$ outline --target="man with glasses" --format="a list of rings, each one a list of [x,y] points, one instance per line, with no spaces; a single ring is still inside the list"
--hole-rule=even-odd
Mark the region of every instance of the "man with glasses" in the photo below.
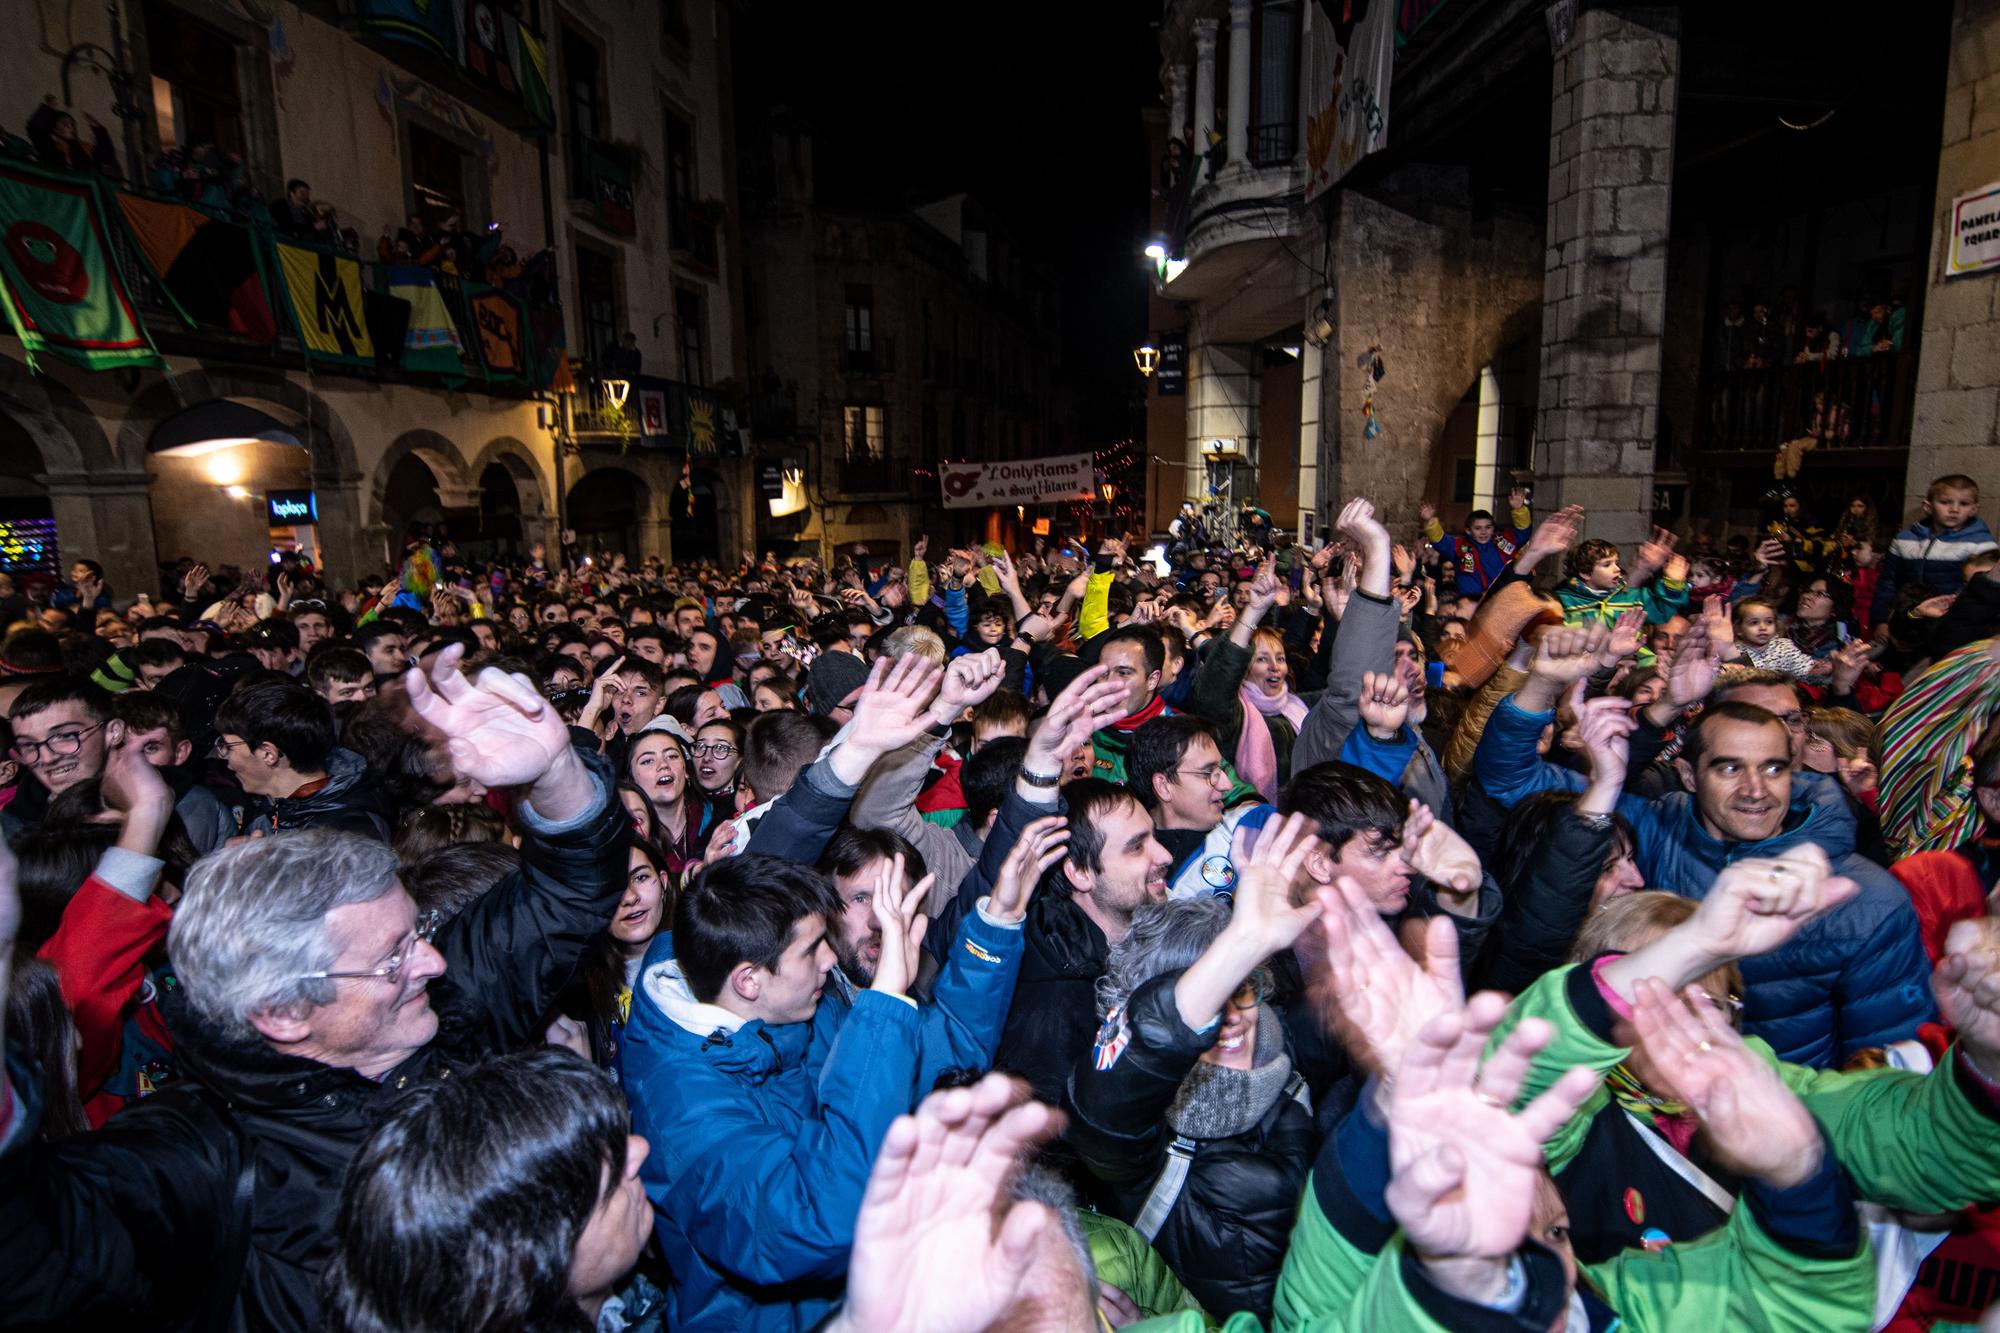
[[[138,1319],[148,1327],[318,1329],[320,1272],[332,1252],[339,1190],[348,1162],[398,1098],[465,1063],[540,1040],[543,1016],[625,894],[628,820],[612,796],[613,780],[599,759],[571,748],[561,720],[524,679],[489,669],[475,683],[458,675],[458,647],[406,678],[414,711],[441,737],[460,776],[516,791],[523,864],[441,927],[421,913],[399,881],[395,853],[377,841],[327,830],[280,833],[205,857],[188,880],[168,937],[178,984],[159,999],[186,1078],[122,1111],[101,1130],[51,1146],[37,1137],[39,1077],[18,1065],[0,1094],[0,1225],[8,1260],[0,1269],[0,1307],[22,1324],[90,1327]],[[11,860],[0,850],[0,987],[4,987],[20,912]]]
[[[1201,717],[1171,712],[1143,724],[1134,734],[1126,760],[1128,786],[1153,817],[1156,838],[1174,858],[1169,878],[1169,897],[1181,898],[1231,892],[1236,878],[1231,851],[1238,827],[1257,830],[1273,812],[1252,793],[1249,800],[1225,806],[1236,781],[1223,757],[1213,725]]]
[[[14,735],[10,756],[24,768],[25,776],[16,795],[0,813],[0,830],[10,838],[24,829],[39,826],[52,798],[83,782],[97,779],[103,770],[106,742],[105,726],[110,719],[108,696],[98,686],[74,676],[64,675],[38,680],[15,697],[8,714]]]

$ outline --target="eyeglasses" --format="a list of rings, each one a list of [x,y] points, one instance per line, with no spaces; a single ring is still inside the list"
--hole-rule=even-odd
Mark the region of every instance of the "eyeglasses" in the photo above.
[[[1778,719],[1791,731],[1796,732],[1803,731],[1807,720],[1804,713],[1795,710],[1777,715]]]
[[[712,757],[717,758],[726,758],[739,753],[738,747],[726,742],[712,741],[714,742],[698,742],[692,748],[693,755],[698,758]]]
[[[210,752],[213,757],[226,759],[233,748],[238,745],[248,746],[248,742],[240,739],[233,740],[227,737],[219,736],[213,744]]]
[[[305,612],[324,612],[327,608],[327,604],[324,600],[316,599],[295,599],[289,605],[289,609],[293,615]]]
[[[320,971],[300,975],[299,980],[369,979],[376,978],[392,979],[397,976],[418,943],[430,944],[443,922],[440,911],[433,910],[421,914],[417,917],[410,942],[404,945],[381,966],[373,969],[350,971]]]
[[[100,729],[102,724],[93,724],[70,731],[57,731],[40,742],[16,740],[11,751],[18,761],[32,765],[38,761],[45,750],[51,758],[63,758],[75,755],[80,751],[84,740],[89,734]]]
[[[1268,1000],[1273,992],[1274,983],[1272,975],[1267,968],[1259,967],[1251,973],[1232,995],[1230,1003],[1234,1007],[1241,1009],[1251,1008]]]
[[[1228,773],[1219,765],[1212,765],[1192,770],[1175,769],[1176,775],[1192,778],[1210,785],[1224,785],[1229,782]]]

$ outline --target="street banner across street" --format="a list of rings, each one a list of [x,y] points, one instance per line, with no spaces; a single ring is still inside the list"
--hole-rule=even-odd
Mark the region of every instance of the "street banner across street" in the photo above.
[[[944,508],[1037,504],[1093,499],[1096,481],[1091,453],[1046,458],[985,463],[944,463],[940,469]]]

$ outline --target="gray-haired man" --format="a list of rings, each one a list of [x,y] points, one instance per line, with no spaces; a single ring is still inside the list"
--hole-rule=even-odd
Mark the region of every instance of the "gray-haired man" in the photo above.
[[[564,724],[526,681],[488,668],[475,684],[460,676],[456,646],[408,678],[413,708],[448,740],[454,771],[490,787],[519,788],[525,864],[437,931],[401,886],[393,853],[360,836],[316,829],[279,834],[212,854],[191,873],[168,940],[180,985],[162,998],[184,1080],[124,1110],[97,1132],[48,1145],[36,1141],[40,1080],[32,1068],[12,1062],[0,1098],[0,1230],[8,1258],[0,1274],[0,1308],[20,1323],[138,1324],[161,1329],[318,1328],[318,1274],[330,1252],[342,1175],[349,1160],[399,1094],[468,1060],[537,1039],[539,1020],[594,934],[607,925],[626,887],[625,815],[612,799],[609,772],[570,747]],[[11,862],[0,853],[0,986],[20,918]]]

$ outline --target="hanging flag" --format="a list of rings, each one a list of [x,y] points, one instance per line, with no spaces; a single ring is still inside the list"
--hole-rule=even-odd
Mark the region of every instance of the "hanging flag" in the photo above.
[[[519,304],[509,294],[481,285],[467,284],[467,301],[478,336],[478,347],[488,380],[519,380],[527,375],[530,364],[526,344],[526,324]]]
[[[514,73],[514,62],[510,52],[513,25],[507,22],[494,0],[465,0],[465,66],[468,73],[477,81],[491,86],[507,97],[519,99],[521,90]]]
[[[547,135],[555,130],[555,117],[552,99],[549,90],[547,50],[542,42],[517,20],[512,20],[520,59],[518,66],[522,103],[536,124],[535,135]]]
[[[446,59],[457,61],[457,29],[451,0],[354,0],[355,19],[361,29],[392,40],[410,43],[425,48]]]
[[[359,261],[350,256],[277,242],[273,243],[293,322],[309,357],[349,365],[373,364],[376,351],[363,319],[364,304]]]
[[[410,315],[403,341],[402,365],[404,370],[455,375],[463,372],[462,343],[433,271],[414,265],[395,265],[381,270],[390,295],[410,304]]]
[[[600,141],[590,141],[584,150],[589,156],[588,169],[592,191],[597,207],[597,222],[608,231],[627,236],[636,235],[636,218],[634,210],[634,159],[628,151]]]
[[[277,326],[266,294],[251,229],[179,203],[119,192],[114,196],[131,237],[183,319],[192,326],[223,328],[266,345],[276,338]]]
[[[7,316],[31,363],[40,352],[88,369],[162,365],[111,261],[109,237],[100,211],[95,178],[45,174],[17,163],[0,164],[0,282],[4,282]]]
[[[1336,21],[1321,4],[1306,5],[1305,76],[1300,103],[1307,171],[1304,198],[1309,204],[1338,181],[1363,158],[1386,144],[1390,90],[1397,35],[1397,8],[1386,0],[1346,0]]]

